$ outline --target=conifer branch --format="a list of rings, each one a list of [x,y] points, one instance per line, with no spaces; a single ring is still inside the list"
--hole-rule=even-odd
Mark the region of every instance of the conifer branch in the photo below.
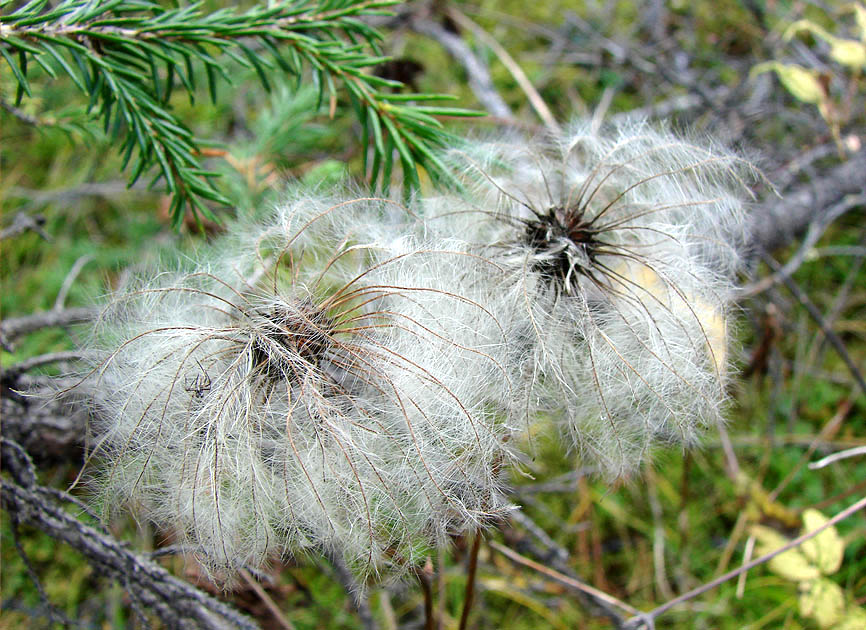
[[[202,167],[198,138],[172,111],[170,98],[178,88],[194,101],[203,69],[211,100],[216,102],[219,81],[232,82],[225,66],[228,59],[255,71],[263,88],[270,90],[272,77],[281,72],[303,80],[308,70],[319,91],[319,103],[327,96],[332,105],[336,103],[338,82],[346,91],[363,130],[363,142],[373,144],[372,183],[388,189],[395,155],[400,160],[408,186],[418,186],[417,167],[423,167],[435,181],[448,172],[431,150],[450,138],[435,116],[472,116],[477,112],[454,108],[416,105],[450,99],[446,95],[391,93],[403,84],[368,73],[370,68],[384,61],[378,47],[379,33],[358,18],[382,13],[393,1],[321,0],[315,3],[301,0],[239,11],[229,7],[205,14],[198,4],[168,9],[148,0],[63,0],[54,8],[44,0],[35,0],[5,15],[0,14],[0,53],[17,81],[16,106],[33,93],[31,81],[34,62],[51,78],[65,73],[89,99],[88,111],[102,121],[106,133],[119,140],[124,169],[132,162],[129,186],[155,166],[158,171],[151,184],[163,180],[172,197],[171,216],[178,226],[187,206],[196,217],[215,218],[206,202],[224,205],[230,203],[212,181],[219,175]],[[12,4],[0,1],[0,11]]]

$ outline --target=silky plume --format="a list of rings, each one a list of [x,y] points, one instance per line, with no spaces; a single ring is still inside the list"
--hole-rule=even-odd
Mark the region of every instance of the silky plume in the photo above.
[[[731,317],[745,241],[742,231],[747,184],[757,173],[746,161],[711,143],[680,139],[671,132],[637,120],[597,129],[589,123],[577,123],[561,135],[528,139],[517,134],[471,143],[451,151],[445,158],[458,173],[465,193],[427,200],[426,214],[441,233],[454,233],[475,244],[478,253],[512,270],[511,283],[500,285],[503,292],[518,296],[523,307],[511,329],[530,331],[522,350],[528,418],[542,412],[560,419],[582,459],[611,478],[632,473],[657,444],[694,445],[705,430],[722,422],[726,397]]]
[[[127,504],[195,551],[204,565],[225,579],[242,566],[260,567],[277,556],[321,552],[338,555],[357,574],[359,589],[366,579],[402,575],[451,535],[480,527],[509,508],[503,490],[502,471],[512,458],[509,439],[513,431],[502,408],[511,379],[506,329],[498,322],[488,279],[497,267],[455,241],[430,241],[420,230],[383,223],[393,202],[373,199],[295,195],[263,221],[240,221],[184,269],[139,274],[129,287],[112,296],[86,344],[98,357],[80,372],[80,383],[70,392],[90,402],[95,440],[88,460],[98,468],[93,478],[107,513]]]

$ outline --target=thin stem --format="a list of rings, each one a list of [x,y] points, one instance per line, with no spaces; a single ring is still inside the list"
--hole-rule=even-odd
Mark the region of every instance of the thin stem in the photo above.
[[[427,571],[425,566],[420,568],[415,568],[414,572],[421,586],[424,599],[424,609],[425,619],[424,630],[435,630],[433,607],[433,598],[430,575]]]
[[[466,630],[469,614],[473,603],[475,582],[477,569],[477,563],[482,536],[480,531],[477,531],[474,536],[472,547],[470,552],[469,561],[467,572],[467,580],[463,607],[459,624],[459,630]]]
[[[782,275],[780,279],[792,294],[803,306],[821,329],[827,339],[841,357],[860,389],[866,394],[866,380],[858,367],[851,357],[838,335],[832,330],[819,310],[806,294],[792,278]],[[780,269],[780,265],[768,255],[764,254],[761,258],[777,273]]]
[[[282,612],[273,600],[256,580],[250,574],[247,570],[241,568],[240,574],[249,587],[254,591],[274,617],[279,625],[286,630],[294,630],[294,626],[291,622]]]
[[[595,600],[617,607],[633,615],[638,615],[642,613],[637,609],[600,590],[572,578],[560,572],[532,560],[495,541],[488,542],[489,546],[517,563],[529,567],[548,577],[588,595]]]
[[[838,461],[851,457],[862,455],[866,455],[866,446],[862,446],[849,449],[829,455],[815,462],[809,464],[809,468],[813,470],[822,468]]]

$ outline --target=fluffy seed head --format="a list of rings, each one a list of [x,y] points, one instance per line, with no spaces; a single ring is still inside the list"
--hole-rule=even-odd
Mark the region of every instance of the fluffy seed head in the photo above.
[[[131,502],[145,515],[196,549],[207,567],[232,570],[282,554],[321,551],[339,555],[360,576],[402,572],[450,534],[479,526],[505,508],[499,471],[511,456],[505,443],[511,431],[499,407],[509,386],[505,337],[480,279],[489,264],[454,243],[430,243],[419,237],[398,235],[380,226],[384,201],[300,197],[284,205],[265,223],[240,223],[188,270],[150,274],[113,297],[88,345],[102,352],[77,389],[91,401],[98,440],[93,455],[106,463],[99,479],[107,508]],[[498,386],[475,387],[477,377]]]
[[[542,408],[558,410],[582,455],[606,473],[614,476],[632,471],[657,442],[693,444],[703,427],[720,422],[727,362],[728,321],[743,244],[743,178],[751,168],[732,154],[704,143],[686,141],[639,121],[600,129],[579,123],[563,136],[529,140],[513,137],[468,145],[451,153],[450,159],[461,171],[468,194],[461,199],[439,199],[429,204],[429,213],[443,223],[455,222],[496,261],[511,265],[518,293],[525,296],[524,318],[535,334],[533,364],[525,371],[539,376],[528,399],[543,399]]]

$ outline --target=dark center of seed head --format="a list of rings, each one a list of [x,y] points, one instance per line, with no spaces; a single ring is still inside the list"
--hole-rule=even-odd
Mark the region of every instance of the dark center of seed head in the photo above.
[[[524,238],[535,254],[531,266],[533,270],[541,274],[558,292],[571,293],[573,282],[577,273],[587,274],[592,272],[590,267],[596,257],[598,248],[603,243],[598,239],[599,233],[579,209],[555,206],[548,209],[546,213],[537,215],[526,223]]]
[[[260,323],[260,330],[253,344],[254,361],[256,366],[271,378],[293,377],[294,373],[305,364],[318,366],[332,343],[331,336],[335,327],[335,323],[324,310],[318,307],[308,298],[294,302],[270,306],[257,312],[256,316]]]

